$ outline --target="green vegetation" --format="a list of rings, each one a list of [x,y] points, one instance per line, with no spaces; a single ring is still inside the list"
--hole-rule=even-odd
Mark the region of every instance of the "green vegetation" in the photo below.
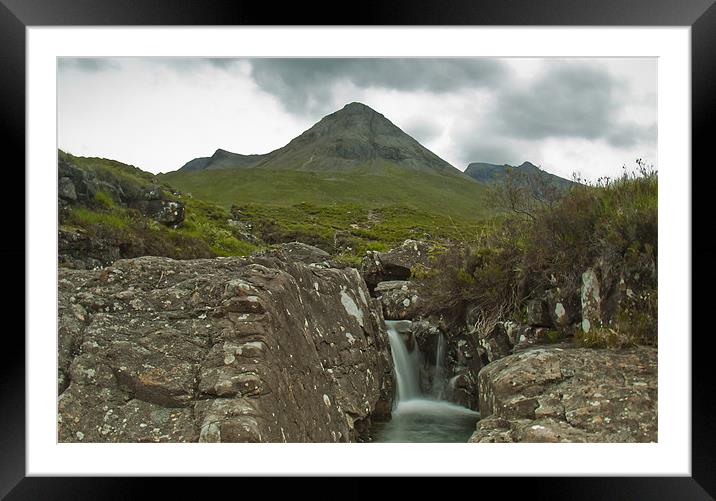
[[[255,169],[230,169],[190,172],[175,172],[159,175],[158,178],[199,199],[218,204],[228,209],[233,205],[255,204],[278,207],[289,207],[304,203],[320,206],[353,205],[369,209],[399,206],[437,215],[450,216],[455,219],[477,221],[489,214],[484,202],[485,186],[461,177],[413,171],[388,163],[377,163],[343,171],[310,172],[306,171]]]
[[[133,186],[136,188],[150,184],[159,184],[156,176],[131,165],[124,164],[115,160],[93,157],[79,157],[59,150],[59,159],[65,159],[81,169],[94,173],[101,180],[112,183],[117,182],[124,188],[126,186]]]
[[[228,222],[231,216],[226,209],[182,195],[153,175],[135,167],[112,160],[96,158],[78,157],[59,151],[60,158],[68,161],[93,176],[104,185],[86,204],[77,204],[66,207],[60,213],[60,228],[75,231],[79,230],[93,237],[115,243],[122,251],[123,258],[144,255],[159,255],[181,259],[220,256],[248,255],[261,247],[250,241]],[[118,192],[122,191],[124,198],[141,199],[142,188],[160,185],[164,198],[185,202],[185,220],[174,228],[163,225],[143,215],[140,211],[120,203]]]
[[[386,251],[409,237],[437,242],[458,240],[479,230],[492,213],[484,204],[485,187],[460,177],[413,171],[383,162],[341,171],[312,172],[288,170],[242,169],[174,172],[157,176],[162,180],[198,199],[209,201],[231,209],[234,219],[251,226],[253,234],[267,244],[272,244],[297,240],[323,249],[348,262],[357,263],[367,250]]]
[[[367,250],[383,251],[391,248],[408,238],[436,241],[457,240],[463,235],[476,231],[480,223],[461,220],[457,222],[449,216],[441,216],[402,206],[389,206],[373,209],[355,204],[340,204],[325,206],[302,203],[290,206],[271,206],[252,203],[232,207],[233,218],[250,225],[254,235],[269,244],[293,241],[300,241],[323,249],[348,262],[357,263]]]
[[[463,317],[468,304],[477,307],[483,319],[508,318],[521,319],[524,314],[524,300],[536,297],[557,285],[563,290],[579,293],[582,272],[592,266],[598,270],[603,294],[621,291],[623,300],[606,325],[597,325],[586,335],[577,335],[577,340],[587,346],[619,346],[656,343],[657,299],[657,205],[658,173],[639,162],[635,172],[626,172],[617,179],[600,179],[596,183],[576,185],[558,197],[540,197],[508,183],[496,185],[490,195],[491,200],[508,201],[499,205],[505,210],[490,227],[442,253],[436,259],[435,271],[421,278],[434,312],[456,320]]]

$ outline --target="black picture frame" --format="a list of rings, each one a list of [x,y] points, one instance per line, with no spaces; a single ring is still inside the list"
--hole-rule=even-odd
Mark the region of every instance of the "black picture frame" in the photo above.
[[[692,47],[692,188],[692,269],[697,269],[700,283],[713,284],[716,244],[712,244],[711,194],[707,190],[714,185],[714,167],[710,153],[716,112],[716,7],[713,0],[509,0],[481,2],[467,0],[367,1],[346,10],[330,2],[268,4],[259,2],[208,0],[157,0],[141,2],[125,0],[0,0],[0,136],[3,140],[4,182],[8,195],[18,196],[12,207],[24,207],[25,177],[25,90],[26,26],[184,25],[563,25],[586,26],[690,26]],[[701,330],[684,319],[685,333],[666,333],[692,339],[692,477],[664,477],[572,478],[496,479],[503,485],[509,483],[509,491],[526,486],[531,499],[708,499],[716,497],[716,409],[712,388],[713,334],[705,321]],[[0,369],[0,495],[9,499],[130,499],[150,492],[143,481],[117,478],[47,478],[25,477],[25,343],[18,329],[5,328]],[[6,235],[0,246],[9,273],[20,273],[19,262],[25,258],[24,222],[17,215],[7,214]],[[713,297],[707,285],[699,295],[695,280],[692,284],[692,320],[704,319]],[[366,480],[350,479],[340,489],[350,497],[370,498],[378,490],[367,486]],[[8,277],[16,303],[25,297],[17,289],[22,277]],[[489,493],[491,479],[482,479],[475,492]],[[185,483],[175,480],[163,483],[162,488],[185,489]],[[260,493],[260,488],[242,486],[242,495]],[[18,304],[10,315],[21,319]],[[33,263],[25,261],[26,270]]]

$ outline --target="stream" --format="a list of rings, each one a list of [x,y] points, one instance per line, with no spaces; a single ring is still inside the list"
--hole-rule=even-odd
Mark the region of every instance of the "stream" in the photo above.
[[[416,344],[409,350],[401,333],[410,330],[411,321],[385,321],[388,332],[396,377],[396,404],[392,412],[392,419],[387,422],[375,423],[371,429],[372,442],[417,442],[430,443],[466,442],[475,430],[475,425],[479,418],[479,413],[461,406],[439,399],[442,390],[446,385],[444,370],[445,340],[441,338],[438,342],[434,387],[433,395],[425,395],[420,390],[420,372],[421,356]]]

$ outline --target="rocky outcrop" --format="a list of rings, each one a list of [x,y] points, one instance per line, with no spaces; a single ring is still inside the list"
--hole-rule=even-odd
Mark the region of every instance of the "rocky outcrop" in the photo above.
[[[412,322],[411,330],[424,360],[420,370],[421,389],[425,394],[452,402],[474,410],[479,408],[477,374],[485,363],[483,350],[476,337],[463,330],[452,329],[436,318],[428,317]],[[437,374],[436,367],[441,365],[441,374]],[[438,356],[443,357],[438,363]],[[442,350],[439,346],[443,343]]]
[[[291,242],[278,245],[262,253],[267,256],[272,255],[280,257],[281,253],[285,253],[291,261],[309,264],[319,263],[327,265],[334,263],[329,263],[332,259],[330,254],[316,247],[299,242]]]
[[[642,347],[619,351],[576,348],[565,345],[560,347],[544,347],[534,348],[503,358],[484,367],[479,373],[480,409],[482,418],[469,442],[653,442],[657,440],[657,352],[655,348]]]
[[[58,263],[60,267],[80,269],[93,269],[102,267],[120,258],[121,251],[118,242],[107,239],[87,236],[82,230],[72,231],[58,229]]]
[[[184,202],[169,199],[161,188],[155,185],[150,185],[143,188],[139,197],[129,197],[123,193],[119,195],[120,199],[130,207],[137,209],[144,215],[153,219],[160,223],[170,226],[175,226],[181,223],[185,217],[185,206]]]
[[[103,193],[115,203],[136,209],[142,214],[168,226],[176,226],[184,220],[185,214],[185,204],[181,201],[171,199],[160,186],[151,184],[142,187],[135,182],[108,174],[101,178],[93,171],[79,168],[62,155],[58,161],[58,191],[59,203],[61,207],[65,204],[78,204],[88,206],[96,205],[96,198],[99,193]]]
[[[111,267],[96,271],[59,269],[59,438],[60,442],[338,442],[358,441],[372,419],[389,416],[393,392],[393,376],[380,305],[371,298],[356,269],[310,265],[292,260],[287,251],[268,256],[175,261],[167,258],[146,257],[116,261]]]
[[[379,282],[386,281],[407,280],[411,275],[413,268],[418,265],[428,267],[430,260],[430,245],[425,242],[407,239],[399,246],[386,252],[368,251],[361,263],[361,272],[372,293]]]
[[[418,315],[421,305],[421,300],[416,286],[411,281],[387,281],[378,283],[375,288],[375,292],[382,305],[384,317],[390,320],[400,320],[413,319]]]

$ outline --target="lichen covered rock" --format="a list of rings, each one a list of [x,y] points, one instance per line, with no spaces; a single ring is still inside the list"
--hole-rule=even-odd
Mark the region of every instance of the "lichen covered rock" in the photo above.
[[[382,305],[384,317],[390,320],[409,320],[416,317],[421,306],[421,300],[416,286],[411,281],[388,281],[378,283],[375,288],[375,292]]]
[[[618,351],[563,347],[540,347],[514,354],[487,365],[479,372],[480,410],[482,418],[469,442],[653,442],[657,440],[657,352],[654,348],[642,347]]]
[[[380,306],[370,296],[358,272],[352,268],[339,269],[302,264],[279,252],[271,256],[175,261],[167,258],[147,257],[117,261],[110,267],[96,271],[59,269],[60,364],[59,385],[59,440],[63,442],[333,442],[358,440],[372,418],[389,415],[393,392],[393,375]]]

